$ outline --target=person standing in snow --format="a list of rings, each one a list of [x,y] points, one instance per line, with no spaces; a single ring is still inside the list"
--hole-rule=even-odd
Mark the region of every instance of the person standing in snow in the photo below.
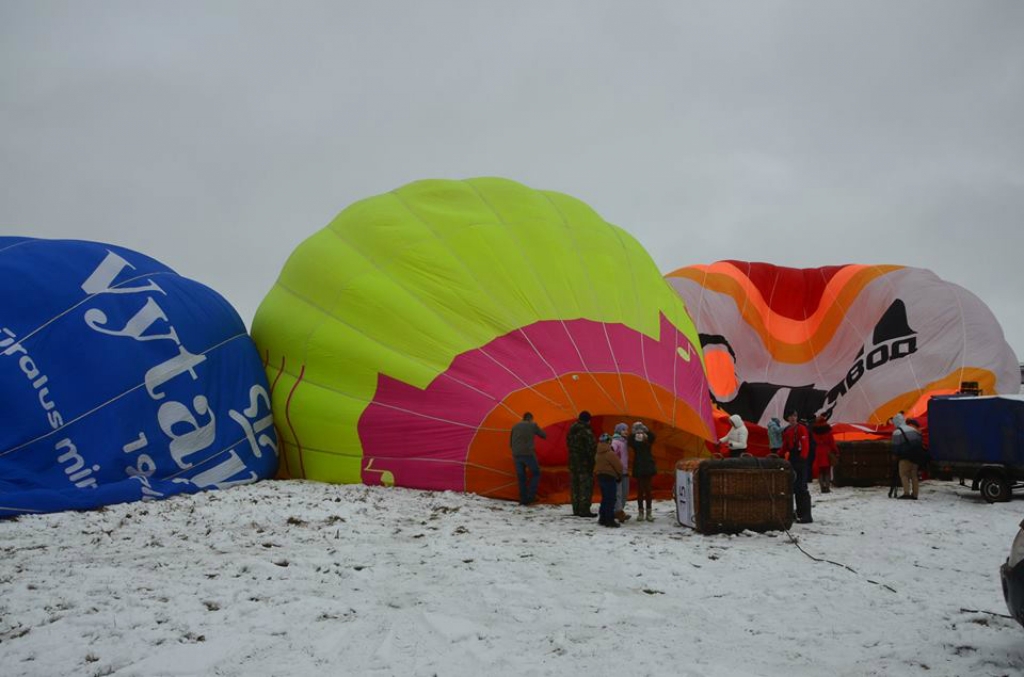
[[[769,442],[769,453],[781,455],[783,441],[781,421],[776,417],[772,417],[767,424],[767,431]]]
[[[652,446],[655,441],[655,435],[640,421],[633,423],[628,442],[629,446],[634,450],[633,477],[637,480],[638,488],[637,504],[638,508],[638,521],[654,521],[652,510],[653,493],[652,488],[652,481],[657,472],[652,450]]]
[[[816,440],[809,432],[813,422],[809,419],[801,421],[808,433],[808,443],[804,454],[807,467],[807,471],[808,483],[810,484],[815,476],[816,460]]]
[[[892,454],[898,461],[899,474],[902,485],[903,493],[899,499],[917,500],[919,488],[919,464],[923,463],[924,459],[923,438],[918,428],[919,424],[916,419],[909,419],[903,424],[896,427],[892,436]]]
[[[534,444],[534,437],[546,438],[546,434],[534,420],[531,412],[525,412],[522,420],[514,425],[511,430],[510,445],[518,481],[519,495],[519,501],[521,505],[527,505],[534,502],[536,498],[540,475],[540,470],[536,455]],[[527,484],[527,470],[529,474],[529,484]]]
[[[591,511],[593,489],[595,456],[597,443],[590,425],[591,415],[588,411],[581,411],[576,422],[572,424],[567,435],[567,440],[570,482],[570,492],[574,515],[581,517],[593,517],[597,515]]]
[[[595,465],[594,470],[597,477],[601,493],[601,501],[599,511],[599,524],[606,527],[616,528],[620,526],[615,517],[615,504],[618,484],[623,473],[623,467],[619,458],[612,448],[610,435],[603,433],[600,438],[596,448]]]
[[[731,427],[728,433],[723,437],[719,439],[720,443],[726,445],[729,450],[729,457],[735,458],[740,456],[747,450],[748,430],[739,415],[734,414],[729,417]]]
[[[815,444],[815,456],[814,467],[818,475],[819,486],[821,493],[830,493],[832,469],[838,459],[838,447],[830,425],[824,416],[819,415],[812,426],[811,434]]]
[[[628,496],[630,479],[628,474],[629,460],[628,444],[626,438],[628,427],[627,423],[621,422],[615,426],[614,433],[611,439],[611,446],[622,466],[621,476],[618,485],[615,506],[615,518],[621,522],[625,522],[632,517],[624,511]]]
[[[793,489],[796,506],[796,522],[801,523],[812,523],[810,494],[808,490],[808,475],[807,454],[809,447],[809,439],[807,428],[798,421],[798,411],[794,410],[787,415],[788,426],[783,430],[783,449],[794,473],[794,484]]]

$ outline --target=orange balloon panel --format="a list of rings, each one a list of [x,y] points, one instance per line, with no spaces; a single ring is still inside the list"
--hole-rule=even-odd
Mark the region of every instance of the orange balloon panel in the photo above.
[[[570,394],[577,407],[594,413],[592,423],[597,432],[612,432],[616,423],[644,420],[658,438],[653,451],[658,470],[667,475],[674,472],[675,462],[682,458],[706,454],[705,439],[712,435],[706,424],[685,401],[662,388],[630,374],[593,374],[564,376],[512,393],[486,417],[470,446],[466,467],[466,490],[483,495],[510,499],[518,497],[517,480],[509,448],[509,429],[515,421],[509,411],[529,411],[540,421],[562,418],[557,424],[546,427],[548,452],[537,449],[542,468],[541,500],[545,502],[563,502],[568,483],[565,436],[572,419],[566,420],[557,406],[557,397]],[[628,413],[620,413],[623,400],[628,402]],[[688,430],[701,430],[703,436],[694,434]],[[550,453],[551,446],[558,451]]]

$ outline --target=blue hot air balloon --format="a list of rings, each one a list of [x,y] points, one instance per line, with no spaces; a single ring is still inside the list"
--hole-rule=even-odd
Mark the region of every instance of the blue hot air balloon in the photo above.
[[[278,464],[277,445],[265,373],[257,351],[236,311],[216,292],[177,273],[152,258],[121,247],[85,241],[0,237],[0,515],[93,508],[105,504],[151,499],[250,482],[273,475]]]

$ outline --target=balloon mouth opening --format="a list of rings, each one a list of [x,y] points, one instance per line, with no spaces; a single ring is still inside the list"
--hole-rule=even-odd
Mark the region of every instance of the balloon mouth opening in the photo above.
[[[704,438],[669,422],[650,417],[645,414],[602,413],[595,411],[589,424],[597,440],[604,432],[612,436],[617,423],[627,424],[626,438],[630,436],[634,422],[641,421],[656,438],[651,451],[658,471],[652,480],[654,498],[661,500],[673,497],[675,463],[686,458],[710,458],[710,452]],[[535,439],[536,450],[541,473],[537,497],[539,503],[560,505],[571,503],[571,479],[568,466],[568,451],[566,438],[569,428],[579,419],[567,418],[544,426],[546,439]],[[514,474],[506,479],[507,484],[500,488],[478,489],[478,493],[498,498],[517,500],[516,480]],[[635,483],[630,466],[626,474],[631,479],[630,500],[635,498]],[[629,464],[634,462],[635,452],[629,446]],[[594,503],[601,501],[595,481]]]

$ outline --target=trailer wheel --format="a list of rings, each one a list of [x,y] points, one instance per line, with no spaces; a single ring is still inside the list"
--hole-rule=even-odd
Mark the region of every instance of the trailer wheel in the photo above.
[[[992,476],[988,476],[981,480],[980,485],[980,491],[984,499],[989,503],[1010,501],[1011,496],[1011,490],[1009,484],[1005,478]]]

